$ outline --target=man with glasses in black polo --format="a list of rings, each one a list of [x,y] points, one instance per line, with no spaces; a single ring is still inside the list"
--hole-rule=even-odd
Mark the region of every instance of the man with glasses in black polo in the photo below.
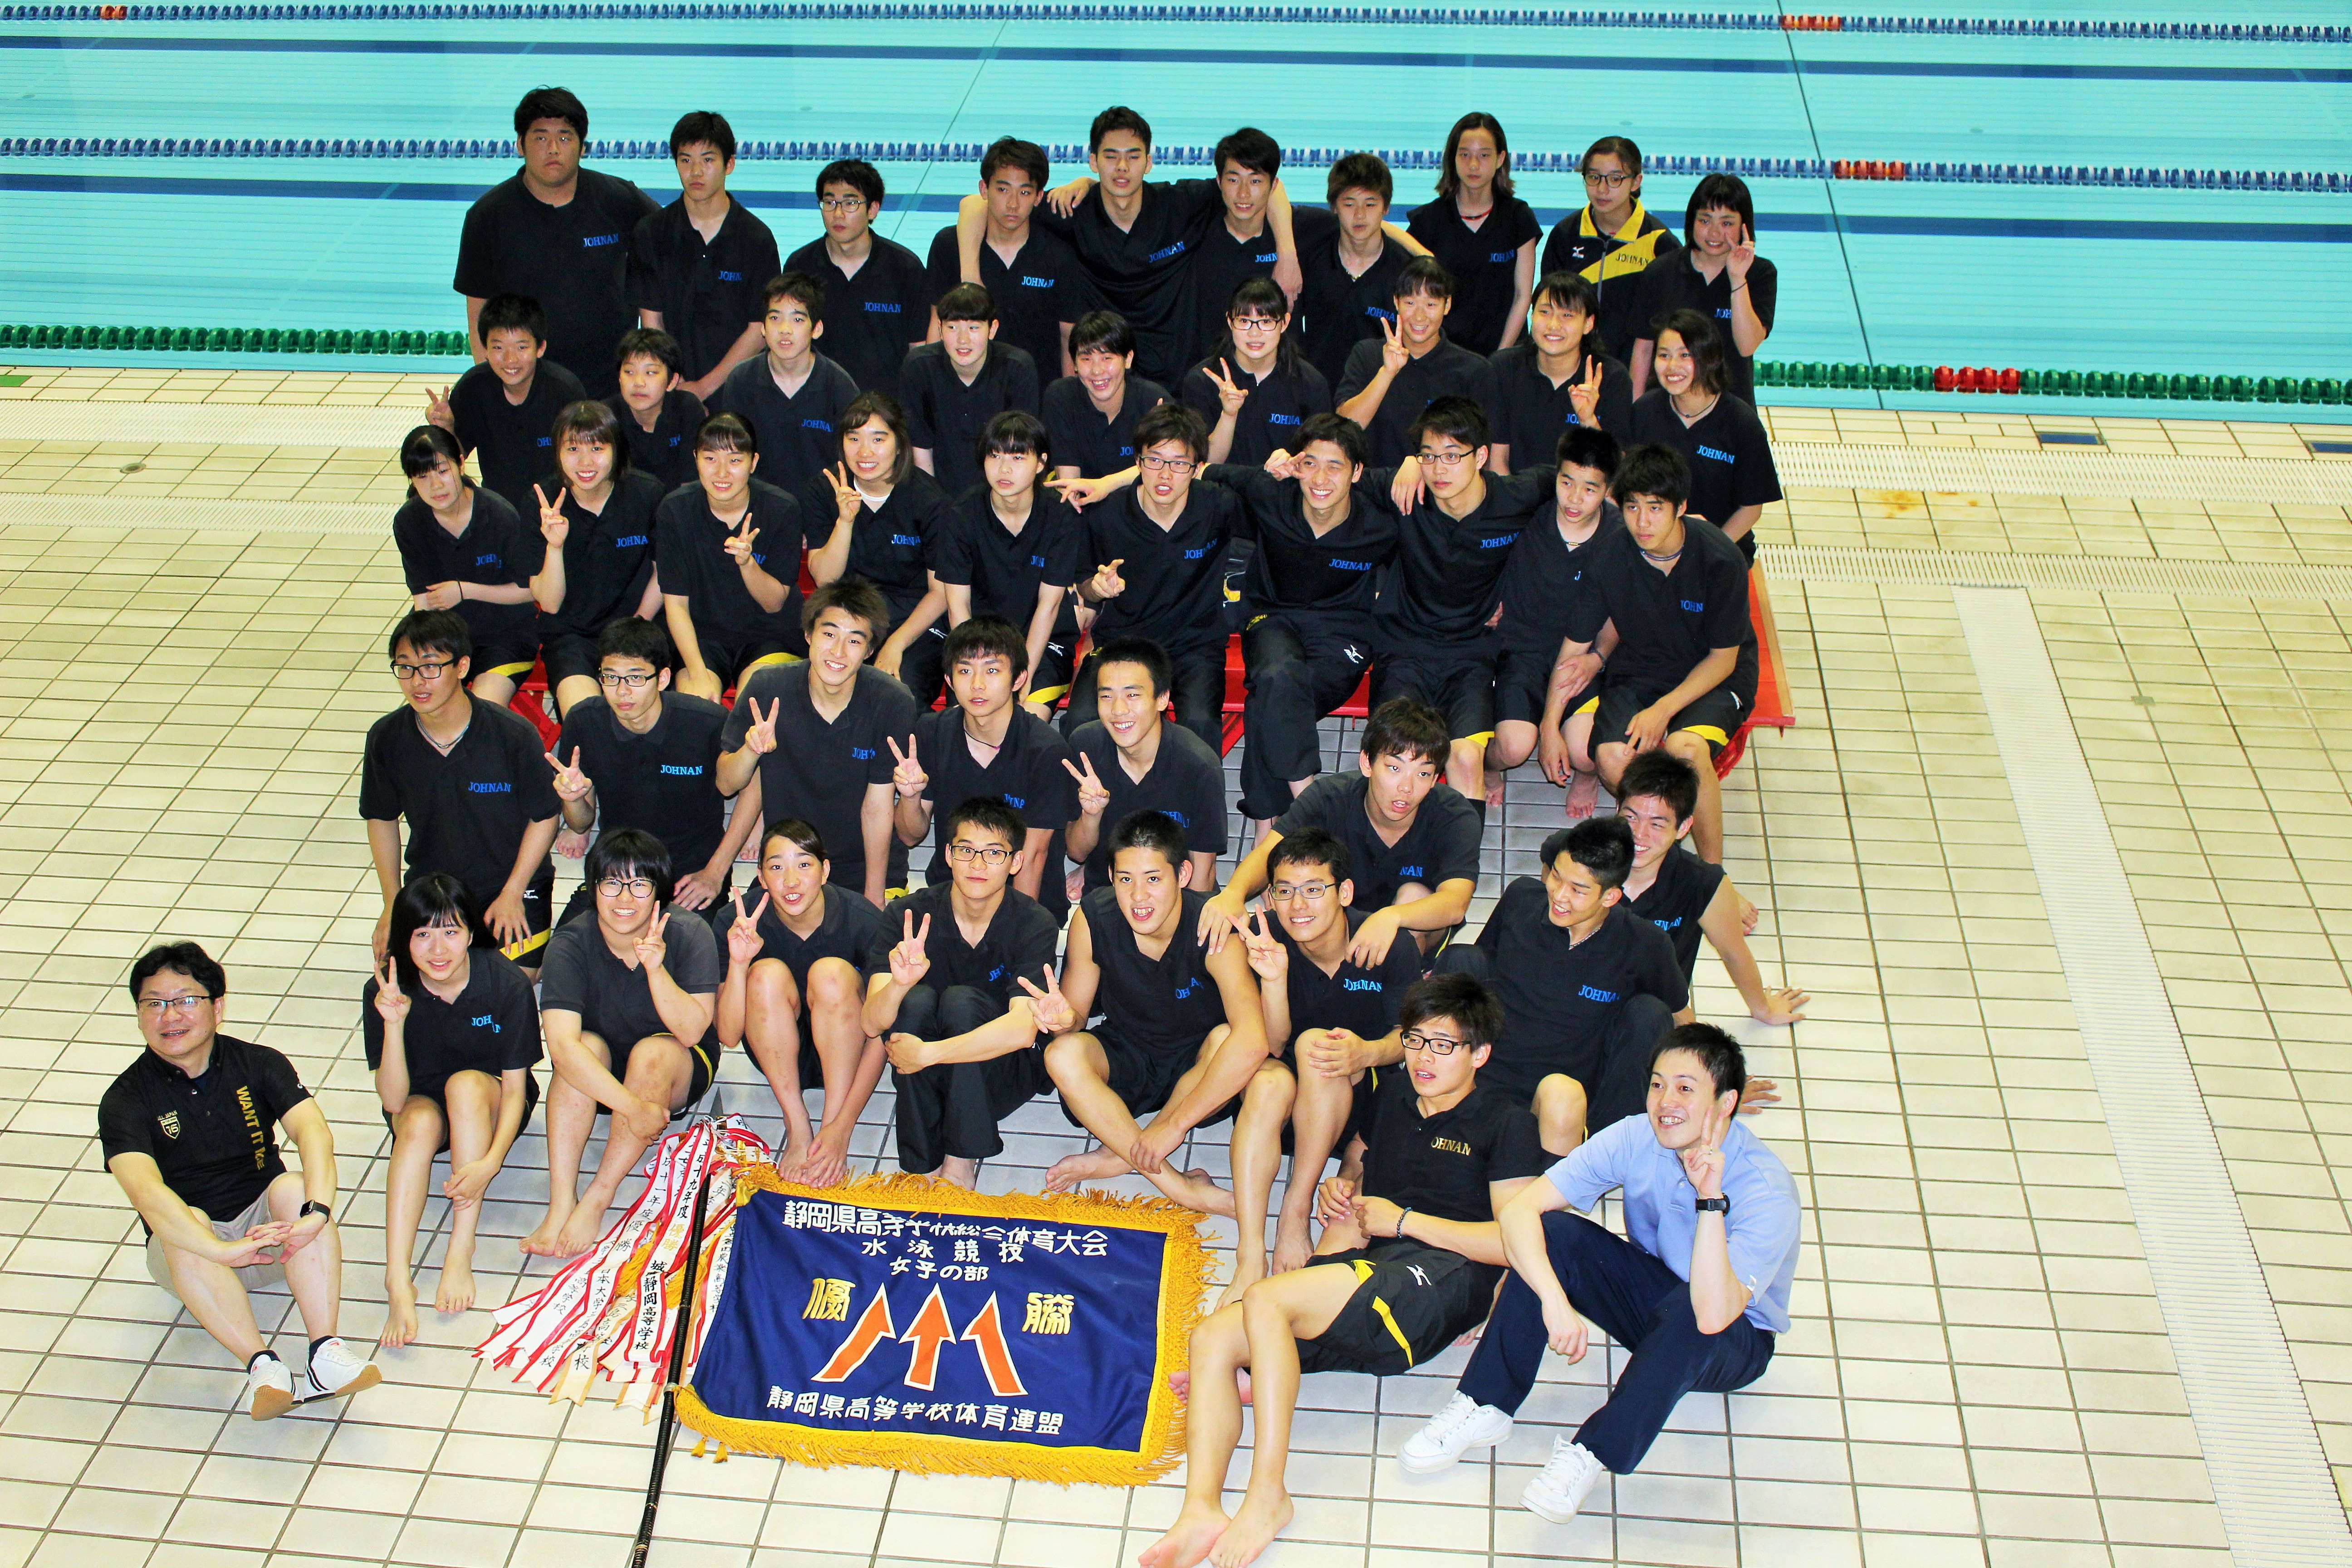
[[[375,961],[383,962],[394,900],[409,879],[428,872],[446,872],[463,883],[501,952],[535,980],[551,923],[553,868],[550,855],[561,812],[539,735],[518,713],[474,697],[466,688],[473,651],[470,630],[456,611],[412,611],[395,626],[389,642],[391,668],[406,701],[371,727],[365,742],[358,802],[384,904],[372,937]],[[403,823],[406,826],[406,871],[402,870]]]

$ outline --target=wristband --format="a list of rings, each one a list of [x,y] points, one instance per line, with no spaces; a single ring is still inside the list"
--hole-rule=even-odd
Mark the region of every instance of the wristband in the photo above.
[[[329,1205],[313,1200],[305,1202],[298,1212],[298,1220],[316,1214],[331,1223],[332,1212]]]
[[[1413,1210],[1411,1205],[1407,1205],[1401,1212],[1392,1234],[1394,1238],[1404,1238],[1402,1226]]]
[[[1717,1212],[1727,1217],[1731,1203],[1727,1195],[1711,1198],[1701,1196],[1695,1199],[1695,1211],[1699,1212]]]

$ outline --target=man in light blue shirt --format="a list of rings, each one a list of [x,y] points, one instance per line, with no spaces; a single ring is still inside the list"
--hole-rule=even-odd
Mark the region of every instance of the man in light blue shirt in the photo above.
[[[1633,1472],[1685,1392],[1738,1390],[1761,1376],[1789,1321],[1789,1299],[1800,1246],[1799,1194],[1786,1167],[1736,1119],[1748,1076],[1739,1045],[1713,1025],[1685,1024],[1665,1036],[1654,1057],[1644,1120],[1624,1119],[1604,1129],[1523,1190],[1499,1215],[1505,1253],[1514,1270],[1452,1402],[1402,1447],[1400,1463],[1419,1474],[1446,1468],[1468,1449],[1501,1442],[1538,1378],[1546,1346],[1575,1363],[1586,1352],[1589,1317],[1632,1353],[1610,1398],[1571,1437],[1556,1438],[1552,1458],[1523,1492],[1524,1506],[1558,1523],[1572,1518],[1604,1472]],[[1592,1209],[1611,1188],[1622,1188],[1626,1239],[1569,1210]]]

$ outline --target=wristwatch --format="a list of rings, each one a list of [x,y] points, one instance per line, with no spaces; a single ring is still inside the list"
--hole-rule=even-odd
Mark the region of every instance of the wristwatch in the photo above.
[[[305,1202],[298,1212],[298,1219],[306,1218],[314,1213],[331,1223],[332,1212],[329,1205],[313,1200]]]
[[[1698,1212],[1718,1212],[1727,1216],[1730,1207],[1730,1201],[1727,1195],[1711,1198],[1701,1196],[1695,1199],[1695,1210]]]

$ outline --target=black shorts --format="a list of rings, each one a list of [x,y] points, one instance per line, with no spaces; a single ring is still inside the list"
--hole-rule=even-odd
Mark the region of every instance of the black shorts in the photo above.
[[[551,692],[565,679],[576,677],[595,680],[600,673],[596,637],[572,634],[557,634],[542,639],[540,655],[545,666]]]
[[[1753,712],[1753,678],[1743,691],[1738,681],[1729,681],[1697,698],[1672,717],[1666,732],[1691,731],[1707,742],[1712,755],[1720,755],[1733,735]],[[1603,687],[1591,740],[1592,746],[1624,743],[1630,720],[1665,692],[1627,683]]]
[[[717,1058],[722,1048],[714,1033],[688,1050],[692,1068],[688,1094],[681,1105],[670,1111],[670,1119],[675,1121],[688,1116],[707,1094],[715,1076]],[[635,1047],[634,1041],[628,1048],[617,1051],[608,1069],[615,1079],[625,1079],[627,1060]],[[598,1116],[606,1115],[608,1108],[599,1104],[595,1110]]]
[[[1407,697],[1440,710],[1446,716],[1450,740],[1482,740],[1492,735],[1496,721],[1496,655],[1487,649],[1473,649],[1392,653],[1377,659],[1371,674],[1370,704],[1375,709],[1393,698]]]
[[[1506,648],[1497,660],[1495,686],[1496,716],[1498,721],[1540,724],[1545,709],[1549,681],[1556,661],[1555,655],[1532,650]],[[1588,686],[1570,697],[1563,711],[1571,716],[1598,699],[1592,688]]]
[[[1029,684],[1024,700],[1033,701],[1050,708],[1066,695],[1073,675],[1072,650],[1076,643],[1076,634],[1074,628],[1066,636],[1059,626],[1045,645],[1040,659],[1029,672]]]
[[[1299,1342],[1301,1372],[1348,1371],[1383,1376],[1402,1373],[1434,1357],[1489,1315],[1504,1269],[1408,1238],[1377,1241],[1364,1248],[1310,1259],[1309,1268],[1336,1265],[1353,1268],[1358,1287],[1322,1335]]]
[[[1108,1066],[1107,1083],[1138,1120],[1165,1108],[1176,1084],[1199,1060],[1199,1044],[1182,1047],[1148,1047],[1127,1040],[1108,1029],[1091,1030],[1104,1052]],[[1213,1125],[1231,1116],[1238,1105],[1238,1100],[1202,1121],[1201,1126]],[[1074,1125],[1081,1125],[1064,1098],[1065,1117]]]
[[[471,657],[468,678],[477,679],[488,675],[503,675],[520,683],[536,665],[540,652],[537,643],[517,642],[478,646]]]
[[[753,668],[764,661],[786,662],[805,658],[805,640],[797,639],[791,643],[776,637],[763,637],[738,644],[706,638],[699,639],[703,664],[719,679],[722,690],[738,689]]]
[[[446,1120],[446,1086],[449,1074],[438,1078],[410,1083],[410,1096],[432,1100],[444,1113],[443,1131],[436,1153],[446,1152],[450,1147]],[[518,1129],[529,1127],[540,1097],[540,1092],[535,1074],[526,1069],[524,1110]],[[383,1112],[383,1119],[388,1129],[394,1125],[394,1120],[391,1112]],[[501,1074],[482,1069],[496,1081]]]

